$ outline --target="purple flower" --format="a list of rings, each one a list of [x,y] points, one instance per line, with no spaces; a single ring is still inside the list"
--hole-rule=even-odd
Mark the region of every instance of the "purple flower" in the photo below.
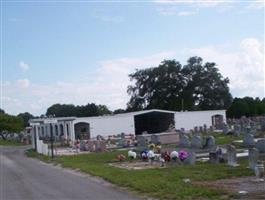
[[[186,151],[182,150],[181,150],[177,153],[179,153],[179,158],[182,162],[184,160],[188,157],[188,153]]]

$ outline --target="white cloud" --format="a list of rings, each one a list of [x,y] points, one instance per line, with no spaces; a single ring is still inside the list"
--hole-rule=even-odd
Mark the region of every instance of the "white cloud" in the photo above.
[[[19,62],[19,66],[23,71],[27,71],[28,70],[30,66],[23,61],[21,61]]]
[[[27,79],[20,79],[16,81],[18,87],[21,88],[28,88],[30,85],[30,81]]]
[[[94,81],[88,81],[89,78],[85,80],[74,82],[59,81],[50,85],[30,84],[29,79],[20,79],[14,84],[3,85],[3,89],[6,94],[11,97],[15,97],[18,99],[23,99],[23,102],[27,102],[22,106],[12,106],[10,101],[4,101],[4,109],[8,112],[15,114],[22,112],[28,111],[36,115],[39,115],[46,112],[46,109],[53,104],[58,103],[63,103],[79,105],[83,105],[92,102],[99,104],[106,104],[110,109],[125,108],[129,98],[127,94],[127,87],[130,83],[128,74],[133,72],[136,68],[140,69],[148,67],[156,66],[164,59],[174,58],[176,52],[170,51],[166,51],[143,57],[127,57],[109,60],[100,61],[98,71],[90,78]],[[28,90],[23,89],[30,86]]]
[[[196,55],[202,57],[206,61],[214,62],[217,63],[221,73],[225,76],[229,77],[230,81],[230,86],[232,94],[239,97],[248,96],[259,97],[263,98],[265,96],[264,75],[264,58],[263,45],[260,41],[255,38],[244,38],[239,45],[240,50],[236,52],[229,53],[222,48],[215,46],[208,46],[197,48],[186,49],[185,52],[186,55],[192,56]]]
[[[0,99],[2,102],[3,109],[6,110],[4,111],[10,114],[19,114],[15,112],[14,113],[14,108],[18,109],[19,110],[23,109],[22,107],[23,103],[21,102],[22,101],[16,98],[12,98],[8,96],[4,96]],[[11,111],[11,113],[8,112]]]

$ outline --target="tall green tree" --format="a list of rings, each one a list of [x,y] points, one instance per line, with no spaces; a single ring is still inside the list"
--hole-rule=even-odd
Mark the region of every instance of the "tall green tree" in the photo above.
[[[130,100],[128,104],[128,110],[138,110],[156,108],[173,110],[180,109],[181,102],[181,98],[180,96],[185,84],[185,77],[182,76],[181,69],[181,64],[174,60],[165,60],[157,67],[140,70],[136,70],[136,72],[129,75],[131,81],[135,81],[135,85],[130,85],[127,91],[131,96]]]
[[[188,101],[188,105],[187,109],[198,110],[226,109],[231,105],[232,101],[232,97],[230,93],[228,85],[229,79],[223,77],[214,63],[206,62],[204,65],[202,58],[198,57],[191,57],[188,61],[187,65],[183,67],[182,71],[183,76],[187,78],[187,84],[185,88],[184,86],[183,93],[183,99]]]
[[[122,109],[117,109],[113,111],[113,114],[117,114],[126,113],[126,110]]]
[[[2,138],[2,139],[6,140],[7,136],[12,133],[21,131],[23,128],[23,119],[19,117],[6,114],[0,114],[0,135]]]
[[[71,104],[55,104],[51,106],[47,109],[46,115],[48,116],[65,117],[69,117],[71,116],[80,117],[97,116],[102,115],[109,114],[112,112],[104,105],[97,105],[93,103],[89,104],[89,102],[87,105],[75,106]]]
[[[23,119],[23,126],[25,127],[29,126],[29,120],[34,118],[34,116],[28,112],[24,112],[26,113],[21,113],[17,115],[19,117]]]
[[[239,118],[243,116],[250,117],[252,116],[265,115],[265,99],[263,100],[258,99],[260,98],[247,97],[243,97],[245,98],[234,98],[232,105],[231,105],[227,111],[227,116],[230,118]]]
[[[232,97],[230,93],[228,85],[229,81],[228,78],[223,77],[217,68],[215,63],[203,62],[202,58],[198,57],[191,57],[187,62],[187,64],[183,66],[178,62],[174,60],[165,60],[157,67],[140,70],[136,70],[136,72],[129,75],[130,79],[136,83],[129,86],[127,92],[131,97],[128,103],[128,111],[155,108],[180,111],[178,110],[203,110],[224,109],[229,107],[232,101]]]

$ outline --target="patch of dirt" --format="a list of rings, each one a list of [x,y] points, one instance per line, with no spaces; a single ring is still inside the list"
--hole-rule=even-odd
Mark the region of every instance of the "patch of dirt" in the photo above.
[[[199,182],[192,182],[193,184],[198,185],[216,188],[220,188],[225,190],[229,192],[230,193],[234,194],[234,199],[249,199],[247,200],[265,199],[265,183],[264,179],[256,179],[258,178],[251,176],[253,177],[230,178],[232,179],[223,179],[215,181]]]
[[[153,168],[161,168],[159,162],[153,162],[152,164],[149,162],[137,161],[133,161],[131,162],[120,162],[110,163],[109,165],[120,168],[131,170],[150,169]]]

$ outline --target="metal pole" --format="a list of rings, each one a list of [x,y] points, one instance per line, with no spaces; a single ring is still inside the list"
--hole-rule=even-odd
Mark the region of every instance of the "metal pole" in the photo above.
[[[53,129],[51,128],[52,124],[50,124],[51,138],[50,140],[51,144],[51,154],[52,160],[54,157],[54,153],[53,140]]]
[[[37,153],[37,136],[36,129],[37,129],[35,125],[33,129],[34,135],[34,147],[35,147],[34,149]]]

